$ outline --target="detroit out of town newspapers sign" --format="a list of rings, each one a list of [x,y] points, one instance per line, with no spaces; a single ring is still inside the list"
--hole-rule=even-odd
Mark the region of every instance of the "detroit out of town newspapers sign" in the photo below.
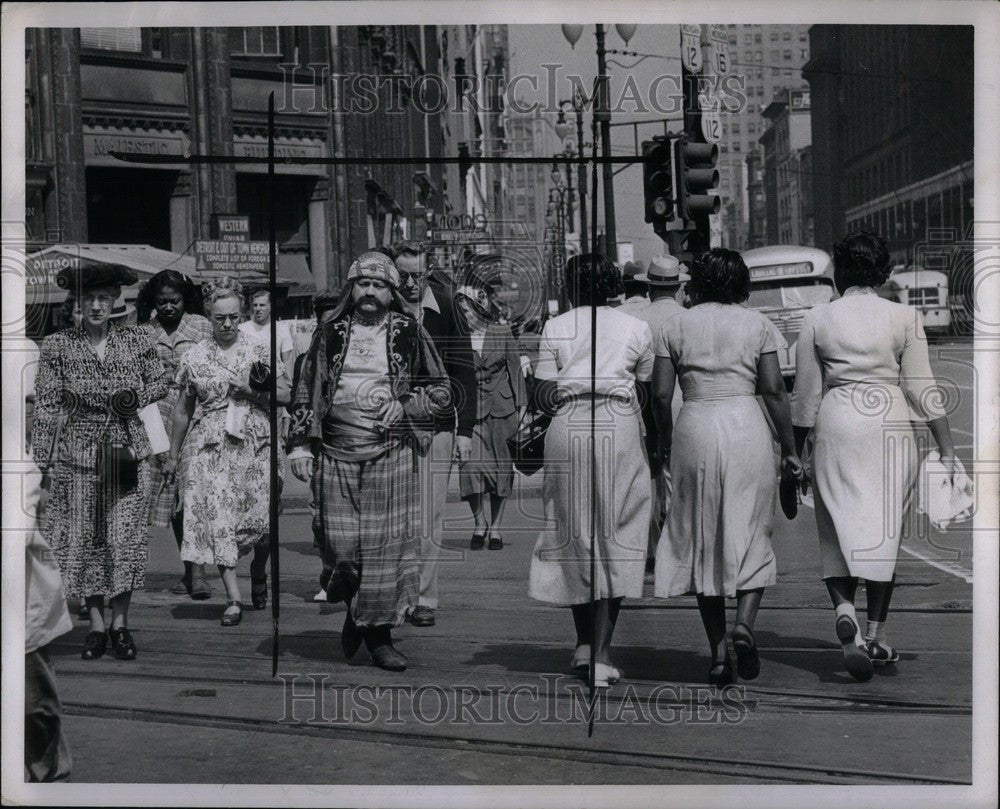
[[[269,246],[268,241],[229,241],[221,239],[197,240],[195,246],[196,267],[198,271],[230,273],[264,273],[268,272]]]

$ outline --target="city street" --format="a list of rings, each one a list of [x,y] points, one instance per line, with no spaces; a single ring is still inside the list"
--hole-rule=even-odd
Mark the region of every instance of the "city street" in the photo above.
[[[766,593],[756,629],[763,664],[760,677],[719,696],[705,687],[709,652],[693,596],[664,601],[648,597],[624,604],[612,652],[625,677],[598,704],[593,738],[588,738],[580,683],[567,672],[574,637],[570,612],[530,602],[526,596],[529,561],[541,512],[540,474],[520,479],[506,515],[503,551],[467,551],[472,521],[452,479],[444,543],[453,557],[441,571],[441,603],[435,627],[398,629],[398,646],[411,661],[405,673],[389,673],[370,666],[364,649],[349,663],[339,649],[344,606],[314,603],[319,565],[311,543],[306,486],[288,476],[281,527],[281,634],[279,678],[270,678],[271,613],[248,610],[238,628],[220,627],[224,591],[215,577],[213,599],[199,603],[168,593],[179,572],[175,543],[166,531],[153,532],[146,589],[135,596],[131,620],[140,654],[135,662],[79,659],[86,623],[54,643],[54,656],[74,755],[74,781],[329,784],[427,784],[966,783],[971,779],[972,645],[971,528],[904,539],[888,635],[903,659],[864,685],[845,673],[825,589],[820,581],[815,519],[806,505],[793,523],[778,515],[774,539],[780,582]],[[957,444],[968,454],[972,428],[970,345],[942,343],[931,346],[935,373],[961,394],[952,418]],[[247,560],[239,568],[249,608]]]

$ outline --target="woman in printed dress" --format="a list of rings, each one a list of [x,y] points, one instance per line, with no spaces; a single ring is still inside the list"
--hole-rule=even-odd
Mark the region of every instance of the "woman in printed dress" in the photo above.
[[[82,323],[50,335],[42,344],[37,377],[32,443],[35,460],[52,483],[42,531],[57,557],[67,596],[84,599],[92,625],[81,654],[84,659],[97,659],[105,653],[109,636],[104,619],[104,599],[109,596],[111,609],[110,639],[117,658],[133,660],[138,652],[127,624],[131,593],[144,585],[148,545],[147,513],[150,484],[150,443],[137,411],[168,393],[163,369],[149,335],[140,328],[111,322],[110,316],[123,286],[137,282],[133,270],[116,264],[61,270],[56,281],[80,302]],[[117,445],[133,461],[108,466],[106,448]]]
[[[164,470],[168,480],[175,476],[178,466],[183,467],[184,519],[181,559],[194,565],[217,564],[226,591],[227,601],[221,625],[233,626],[241,622],[243,605],[236,570],[238,558],[255,551],[251,569],[251,594],[256,608],[266,604],[266,567],[269,524],[269,390],[256,390],[248,384],[252,366],[258,363],[270,367],[269,349],[262,343],[248,337],[239,330],[242,290],[239,283],[227,277],[207,284],[203,293],[214,337],[192,347],[180,361],[175,379],[181,394],[174,412],[170,451]],[[278,405],[285,405],[290,397],[280,359],[276,367]]]
[[[212,330],[208,320],[195,312],[197,308],[197,288],[184,276],[175,270],[164,270],[152,277],[140,293],[137,306],[139,318],[151,335],[171,386],[168,395],[157,403],[168,436],[172,427],[173,413],[179,398],[180,389],[174,382],[180,359],[195,344],[211,338]],[[183,495],[178,493],[177,478],[183,479],[183,470],[169,483],[164,479],[163,468],[164,454],[153,458],[149,520],[154,527],[171,526],[179,549],[183,539]],[[203,565],[196,569],[188,562],[182,577],[170,590],[177,595],[189,594],[192,599],[205,599],[211,596]],[[199,582],[199,590],[192,587],[195,580]]]

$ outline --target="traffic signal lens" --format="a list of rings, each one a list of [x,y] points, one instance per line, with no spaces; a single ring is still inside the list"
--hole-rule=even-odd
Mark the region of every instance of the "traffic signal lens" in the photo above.
[[[653,209],[657,216],[666,216],[669,211],[669,204],[664,198],[660,197],[653,202]]]

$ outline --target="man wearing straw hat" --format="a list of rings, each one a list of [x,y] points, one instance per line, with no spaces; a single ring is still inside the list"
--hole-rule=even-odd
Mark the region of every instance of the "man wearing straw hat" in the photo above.
[[[648,298],[626,300],[618,310],[645,321],[655,337],[667,322],[684,310],[676,298],[682,286],[691,277],[681,270],[681,265],[675,257],[668,255],[654,257],[646,272],[635,274],[631,280],[636,284],[645,284],[648,288]],[[649,407],[643,411],[646,430],[646,444],[650,460],[650,469],[654,484],[654,504],[652,508],[647,560],[647,568],[652,566],[661,530],[662,522],[671,494],[671,483],[669,475],[669,463],[658,457],[658,432]],[[676,385],[672,405],[675,420],[678,415],[682,399],[680,388]],[[625,267],[638,266],[633,261]]]
[[[294,475],[302,481],[312,480],[317,507],[313,531],[325,540],[321,550],[324,566],[320,582],[331,602],[345,601],[347,612],[341,638],[345,656],[352,657],[364,640],[375,665],[388,670],[404,670],[408,660],[392,645],[391,630],[416,608],[419,584],[419,492],[416,456],[427,451],[436,414],[451,403],[444,368],[427,333],[408,312],[399,292],[401,276],[392,259],[380,252],[364,252],[350,267],[339,305],[318,328],[303,363],[293,399],[289,458]]]

